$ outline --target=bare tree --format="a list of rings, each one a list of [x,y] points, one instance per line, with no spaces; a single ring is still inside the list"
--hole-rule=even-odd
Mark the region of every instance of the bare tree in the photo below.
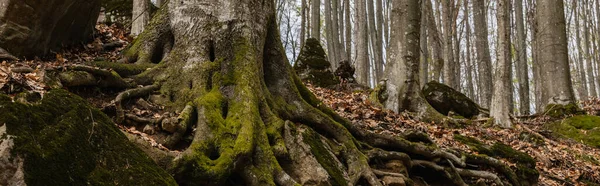
[[[510,110],[509,100],[510,98],[509,91],[511,91],[510,86],[511,57],[510,48],[511,50],[510,37],[510,25],[509,14],[510,0],[499,0],[497,3],[498,42],[497,57],[498,60],[494,76],[494,86],[492,100],[490,110],[490,116],[494,118],[494,124],[506,128],[513,127],[509,116]]]
[[[301,18],[300,39],[301,47],[303,46],[306,39],[307,39],[306,36],[307,26],[306,28],[307,22],[307,7],[306,0],[301,0],[301,11],[300,9],[301,14]]]
[[[425,0],[425,6],[427,6],[426,10],[427,18],[428,36],[431,41],[432,51],[432,64],[433,70],[431,79],[434,81],[440,81],[444,60],[442,52],[442,41],[441,43],[439,28],[435,18],[431,0]]]
[[[146,0],[133,0],[133,13],[131,31],[131,35],[136,36],[142,33],[144,29],[144,28],[148,23],[150,20],[150,14],[149,10],[150,6],[150,1]]]
[[[536,21],[538,26],[535,31],[535,36],[537,41],[536,46],[538,55],[537,58],[540,68],[541,90],[541,107],[544,108],[549,104],[569,104],[575,102],[572,86],[569,63],[566,32],[565,17],[563,0],[546,0],[542,1],[537,1],[537,6],[535,15]]]
[[[523,5],[522,0],[515,0],[514,3],[515,19],[517,34],[516,51],[517,49],[517,64],[516,71],[518,79],[519,87],[519,110],[521,115],[528,115],[530,114],[529,110],[530,106],[529,95],[529,84],[527,58],[526,34],[525,31],[523,13]]]
[[[428,76],[429,60],[428,62],[429,57],[428,46],[428,31],[427,31],[429,26],[428,23],[427,11],[428,11],[426,4],[427,3],[422,3],[421,6],[421,18],[420,39],[420,46],[421,54],[420,71],[419,80],[422,86],[424,85],[429,81]]]
[[[356,39],[357,40],[356,45],[356,59],[355,63],[357,67],[356,68],[356,78],[358,83],[365,85],[370,85],[369,76],[370,69],[368,47],[369,43],[368,42],[368,34],[367,29],[368,31],[367,19],[366,4],[365,0],[355,0],[355,6],[357,10],[356,15],[355,21],[357,26]]]
[[[310,37],[318,39],[320,39],[320,28],[321,30],[320,23],[320,18],[321,20],[320,11],[320,0],[311,0],[311,32]]]
[[[492,69],[488,40],[488,30],[486,15],[485,0],[473,0],[473,5],[475,33],[476,39],[475,39],[477,55],[477,61],[479,69],[479,75],[480,81],[479,87],[481,91],[481,104],[485,107],[489,107],[492,96],[492,83],[488,83],[492,81],[492,76],[491,67]]]
[[[465,21],[464,19],[465,31],[465,41],[466,49],[465,62],[466,70],[465,68],[466,76],[465,75],[467,87],[466,88],[466,92],[472,100],[475,96],[474,89],[472,72],[473,72],[471,57],[471,26],[469,20],[470,15],[469,8],[469,4],[468,0],[464,0],[463,4],[464,10],[464,14],[463,14]]]
[[[453,40],[453,26],[455,23],[453,18],[454,0],[442,0],[443,27],[444,43],[444,60],[445,64],[443,66],[444,83],[453,88],[458,90],[459,86],[456,83],[456,77],[454,53]]]

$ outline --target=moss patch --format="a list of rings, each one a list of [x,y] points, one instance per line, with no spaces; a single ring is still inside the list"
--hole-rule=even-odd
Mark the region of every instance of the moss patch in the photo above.
[[[98,110],[92,107],[79,97],[62,90],[52,90],[38,104],[28,105],[12,101],[5,95],[0,95],[0,123],[6,123],[8,134],[16,136],[14,154],[25,158],[24,170],[26,183],[30,185],[170,185],[175,185],[173,178],[165,171],[159,167],[147,156],[133,145],[127,139],[115,126],[108,117]]]
[[[348,185],[343,175],[343,174],[337,166],[335,162],[336,162],[335,158],[325,147],[318,133],[312,130],[306,130],[303,134],[304,141],[311,147],[311,151],[317,160],[323,167],[328,173],[331,177],[330,183],[333,185],[337,185],[341,186],[344,185]]]
[[[520,182],[524,185],[534,185],[537,181],[539,176],[539,172],[535,168],[536,162],[534,158],[523,152],[518,151],[507,145],[500,142],[498,142],[490,146],[474,138],[457,134],[454,135],[454,139],[470,147],[470,149],[481,154],[496,158],[502,158],[517,164],[516,167],[512,167],[515,171]]]
[[[549,130],[552,131],[555,136],[559,137],[572,139],[590,146],[600,148],[600,117],[596,116],[585,116],[575,116],[551,123],[545,125],[544,127]]]
[[[123,77],[127,77],[135,75],[140,74],[146,70],[147,69],[152,67],[154,65],[148,64],[130,64],[113,62],[101,61],[96,61],[98,62],[94,62],[90,65],[96,66],[102,68],[111,69],[113,70],[121,76]]]

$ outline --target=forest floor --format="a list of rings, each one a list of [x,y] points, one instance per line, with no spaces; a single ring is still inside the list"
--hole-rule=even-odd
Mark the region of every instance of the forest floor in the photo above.
[[[588,180],[600,184],[600,149],[590,147],[578,142],[543,137],[547,132],[540,126],[550,121],[549,117],[543,116],[529,117],[515,121],[515,127],[511,129],[504,129],[493,127],[485,127],[486,120],[476,120],[462,128],[447,128],[437,124],[425,123],[411,119],[408,113],[396,113],[382,109],[368,100],[368,92],[359,92],[341,91],[317,87],[307,84],[308,88],[321,100],[340,115],[373,132],[391,135],[397,135],[408,130],[417,130],[426,133],[442,148],[457,149],[470,152],[469,147],[460,143],[454,139],[455,134],[473,137],[489,145],[500,142],[511,146],[515,149],[526,153],[536,159],[537,163],[536,167],[540,173],[540,185],[586,185],[579,180]],[[13,96],[25,91],[36,92],[42,96],[50,87],[44,83],[46,69],[77,64],[88,64],[97,61],[117,61],[120,57],[120,51],[133,39],[126,37],[127,31],[114,26],[100,25],[96,27],[98,31],[97,38],[89,44],[75,47],[71,49],[55,53],[50,57],[42,59],[32,59],[13,62],[1,61],[0,66],[0,92]],[[162,107],[149,103],[146,99],[140,98],[128,102],[124,107],[130,115],[142,118],[152,118],[158,120],[175,116],[178,114],[166,112]],[[64,87],[70,91],[78,94],[85,98],[95,106],[104,110],[111,105],[111,101],[117,96],[118,90],[106,91],[96,87],[89,87],[70,89]],[[177,149],[167,149],[159,143],[169,134],[167,132],[146,128],[150,125],[137,126],[124,123],[117,124],[125,132],[135,134],[150,142],[156,147],[165,150],[177,151]],[[600,100],[593,100],[580,104],[584,109],[593,110],[600,107]],[[523,136],[533,134],[544,138],[544,142],[540,143],[523,140]],[[119,46],[107,48],[110,44],[120,43]]]

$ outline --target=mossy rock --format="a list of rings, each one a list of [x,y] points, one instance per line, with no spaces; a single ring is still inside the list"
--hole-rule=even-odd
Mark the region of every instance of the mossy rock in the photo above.
[[[174,179],[139,149],[129,142],[125,136],[105,114],[89,105],[85,100],[64,90],[53,90],[44,95],[43,99],[33,104],[26,104],[15,102],[5,94],[0,94],[0,123],[5,124],[7,134],[15,139],[11,150],[13,157],[23,157],[24,170],[24,179],[27,185],[176,185]]]
[[[436,110],[442,114],[447,115],[451,111],[457,114],[466,118],[472,118],[480,113],[479,106],[465,95],[444,84],[433,81],[431,81],[424,86],[422,92],[425,98],[432,107]]]
[[[318,40],[314,38],[310,38],[306,40],[306,41],[300,53],[296,62],[293,67],[294,70],[303,81],[307,81],[321,87],[327,87],[338,84],[339,80],[335,77],[333,73],[330,69],[331,65],[327,58],[326,54]]]
[[[545,107],[544,112],[547,115],[553,118],[563,118],[567,116],[574,115],[582,115],[586,113],[583,110],[579,108],[577,104],[573,103],[571,103],[566,105],[554,104],[549,104]]]
[[[536,160],[530,156],[526,153],[518,151],[507,145],[500,142],[497,142],[491,146],[484,143],[474,138],[458,134],[454,134],[454,139],[468,146],[472,150],[481,154],[496,158],[502,158],[507,160],[513,163],[516,163],[516,167],[510,167],[515,170],[516,175],[521,183],[521,185],[536,185],[539,177],[539,172],[535,168],[536,164]]]
[[[549,130],[557,137],[572,139],[576,141],[581,142],[589,146],[600,148],[600,117],[596,116],[581,115],[579,116],[575,116],[558,121],[547,124],[543,127]]]

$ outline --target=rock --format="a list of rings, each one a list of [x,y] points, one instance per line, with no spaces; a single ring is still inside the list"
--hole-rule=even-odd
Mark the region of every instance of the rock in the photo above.
[[[35,1],[13,0],[0,0],[0,21],[0,40],[0,48],[4,48],[9,53],[17,57],[30,57],[46,55],[51,50],[57,51],[61,47],[76,44],[88,39],[93,33],[95,24],[99,15],[100,7],[100,0],[51,0]],[[3,54],[0,58],[6,58]]]
[[[391,160],[386,163],[385,166],[389,171],[389,172],[400,173],[407,175],[408,173],[408,171],[406,167],[403,163],[402,161],[398,160]]]
[[[176,132],[179,124],[178,119],[177,117],[169,117],[171,118],[166,118],[162,120],[161,126],[163,130],[169,132],[169,133],[173,133]]]
[[[345,80],[348,82],[355,82],[354,76],[355,70],[355,68],[346,60],[344,60],[340,62],[338,67],[335,72],[335,75],[339,77],[340,79]]]
[[[149,134],[151,135],[155,134],[155,127],[153,125],[150,124],[146,125],[143,129],[143,133]]]
[[[431,81],[425,85],[422,91],[425,98],[432,107],[442,114],[447,115],[452,111],[457,114],[466,118],[472,118],[480,113],[480,107],[474,102],[465,95],[461,93],[446,85],[433,81]]]
[[[330,69],[331,65],[326,56],[325,52],[317,39],[313,38],[308,38],[303,47],[293,68],[300,78],[301,80],[310,82],[317,86],[322,87],[328,87],[339,84],[339,82]]]
[[[0,156],[0,166],[6,165],[4,160],[14,160],[8,169],[0,168],[0,185],[12,185],[3,183],[7,178],[25,178],[15,180],[17,185],[161,185],[176,185],[174,179],[168,172],[161,168],[141,150],[129,141],[126,137],[106,115],[89,104],[82,98],[63,90],[51,90],[38,102],[31,104],[15,102],[7,95],[0,94],[0,126]],[[1,136],[11,136],[12,142],[10,153],[5,153],[6,138]]]
[[[20,156],[14,157],[11,155],[11,151],[14,147],[14,136],[8,135],[7,132],[6,125],[0,123],[0,185],[25,185],[24,175],[23,170],[23,158],[19,157]]]
[[[399,177],[388,176],[384,176],[382,179],[382,180],[386,186],[405,186],[406,184],[404,179]]]

